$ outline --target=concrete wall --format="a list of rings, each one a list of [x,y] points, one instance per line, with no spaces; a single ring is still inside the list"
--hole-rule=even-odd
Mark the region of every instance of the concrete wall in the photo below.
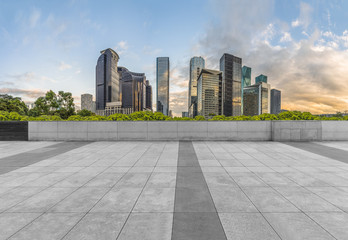
[[[172,121],[164,122],[158,121],[140,122],[109,122],[105,121],[87,122],[29,122],[29,140],[80,141],[105,141],[128,140],[199,140],[264,141],[313,141],[348,140],[348,121],[230,121]]]
[[[0,141],[24,141],[28,140],[28,122],[20,121],[0,121]]]

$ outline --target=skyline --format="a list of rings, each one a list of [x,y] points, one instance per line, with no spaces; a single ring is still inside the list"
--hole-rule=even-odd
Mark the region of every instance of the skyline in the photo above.
[[[348,88],[345,83],[348,75],[348,31],[345,23],[348,3],[343,1],[296,1],[278,2],[270,0],[245,1],[238,3],[234,0],[175,2],[148,1],[144,3],[140,1],[114,2],[106,1],[96,3],[76,0],[51,3],[32,1],[24,1],[20,4],[0,1],[0,49],[3,54],[0,57],[0,93],[7,93],[33,101],[50,89],[55,91],[62,90],[72,92],[78,105],[81,93],[91,93],[95,98],[95,64],[101,50],[111,47],[120,55],[119,66],[126,67],[136,72],[144,72],[156,92],[156,57],[168,56],[171,62],[170,83],[170,108],[176,116],[187,110],[189,70],[190,57],[201,56],[206,60],[206,68],[218,70],[219,59],[223,53],[230,53],[243,59],[243,64],[252,68],[252,85],[256,76],[262,74],[267,75],[273,87],[282,91],[282,108],[290,110],[300,110],[315,113],[331,113],[348,110]],[[134,12],[134,18],[126,17],[129,10]],[[123,9],[116,14],[112,14],[115,9]],[[169,10],[177,14],[165,14]],[[156,101],[153,93],[154,110]]]

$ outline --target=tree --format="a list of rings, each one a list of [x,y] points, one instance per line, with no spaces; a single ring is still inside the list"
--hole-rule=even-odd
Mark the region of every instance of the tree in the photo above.
[[[25,103],[18,97],[12,97],[11,95],[5,94],[0,94],[0,111],[15,112],[19,113],[21,115],[25,115],[28,113],[28,109]]]
[[[91,111],[90,111],[86,109],[83,109],[79,111],[76,113],[80,116],[85,117],[91,116],[95,116],[96,114]]]
[[[61,117],[62,119],[66,119],[70,116],[75,114],[75,109],[74,100],[71,93],[69,92],[60,91],[59,90],[58,95],[54,92],[52,90],[48,91],[44,97],[39,97],[35,102],[35,106],[29,113],[30,116],[51,115],[57,115]]]

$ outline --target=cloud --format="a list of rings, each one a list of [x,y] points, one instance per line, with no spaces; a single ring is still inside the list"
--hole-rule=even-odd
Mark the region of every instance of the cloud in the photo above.
[[[119,41],[115,47],[115,51],[116,49],[117,53],[121,55],[121,54],[125,53],[128,49],[128,45],[127,41],[120,41],[120,43]]]
[[[59,63],[59,65],[58,69],[61,71],[68,70],[66,69],[70,69],[73,67],[71,65],[67,64],[62,61]]]
[[[41,12],[37,9],[33,9],[30,15],[29,20],[29,26],[32,28],[34,28],[37,24],[41,16]]]
[[[187,90],[183,90],[183,91],[174,92],[170,92],[170,104],[169,109],[172,110],[174,115],[177,116],[181,116],[183,111],[187,111],[187,104],[188,99]]]
[[[162,50],[158,48],[156,49],[157,48],[153,48],[150,46],[144,46],[143,51],[143,53],[147,55],[151,55],[155,56],[160,54],[162,51]]]
[[[300,14],[298,18],[294,21],[291,23],[292,27],[296,27],[303,26],[304,29],[307,29],[310,24],[312,20],[312,16],[313,10],[312,6],[307,3],[303,2],[301,2],[300,5]]]
[[[274,1],[268,0],[247,0],[243,1],[231,0],[219,0],[217,4],[213,0],[215,14],[218,19],[208,25],[200,41],[193,45],[193,53],[205,56],[207,68],[219,69],[219,60],[223,53],[230,53],[243,58],[243,64],[252,67],[252,73],[254,77],[260,74],[266,74],[272,87],[282,90],[282,109],[309,111],[315,114],[324,113],[332,113],[348,109],[348,87],[345,80],[348,75],[348,30],[338,35],[328,32],[322,32],[318,29],[306,30],[304,38],[299,40],[292,39],[291,31],[285,31],[278,25],[277,20],[268,18],[272,13]],[[299,24],[305,29],[311,27],[311,18],[312,8],[309,4],[301,3],[300,8]],[[179,111],[186,111],[187,106],[180,107],[180,105],[172,104]],[[278,42],[286,42],[286,46],[278,46]],[[179,97],[176,96],[173,101]]]
[[[23,96],[30,99],[37,99],[37,98],[45,95],[46,93],[47,92],[40,89],[27,89],[9,88],[0,88],[0,94],[8,94],[16,96],[23,97]]]
[[[50,78],[46,76],[40,76],[33,72],[25,72],[27,73],[19,74],[8,74],[3,77],[4,79],[8,79],[8,82],[10,82],[18,86],[18,85],[22,85],[26,83],[31,83],[41,81],[47,82],[48,81],[52,83],[56,83],[57,81],[54,79]]]

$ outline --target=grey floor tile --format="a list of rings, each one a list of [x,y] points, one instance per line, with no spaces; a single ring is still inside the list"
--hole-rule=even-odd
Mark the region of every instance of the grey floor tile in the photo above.
[[[88,240],[105,240],[116,239],[120,232],[127,219],[128,215],[127,213],[88,213],[64,238],[66,240],[75,240],[79,239]]]
[[[129,213],[132,209],[136,202],[142,190],[142,188],[112,188],[91,210],[91,212],[114,212]]]
[[[126,173],[116,185],[116,187],[125,188],[143,188],[151,174],[152,173]]]
[[[254,240],[265,239],[269,240],[276,239],[280,239],[276,232],[272,228],[260,213],[218,213],[223,226],[225,232],[228,240]]]
[[[258,176],[253,173],[249,172],[235,172],[231,173],[231,171],[229,174],[238,185],[242,187],[253,186],[265,187],[268,186],[266,183],[261,180]]]
[[[7,239],[32,221],[41,215],[41,213],[3,213],[1,214],[0,215],[0,240]]]
[[[174,210],[174,202],[175,188],[145,188],[139,198],[133,210],[133,212],[173,212]]]
[[[146,185],[146,187],[161,188],[174,188],[176,184],[176,172],[153,172]]]
[[[127,221],[118,238],[118,240],[169,240],[171,239],[173,218],[173,213],[132,213]]]
[[[348,200],[347,202],[348,197],[348,193],[341,189],[332,187],[308,187],[307,189],[323,198],[324,199],[337,207],[344,211],[348,211]]]
[[[265,213],[263,214],[268,221],[283,240],[303,239],[310,240],[333,240],[334,238],[315,222],[308,217],[303,213]]]
[[[54,239],[61,239],[83,216],[83,214],[71,213],[47,213],[38,218],[14,235],[11,239],[33,239],[38,240],[43,239],[41,240]]]
[[[27,199],[30,197],[43,190],[43,188],[37,187],[30,187],[24,188],[18,187],[20,188],[15,188],[0,196],[0,212],[4,211]]]
[[[326,213],[309,213],[308,215],[316,222],[337,239],[341,240],[345,240],[348,239],[348,214],[346,213],[338,213],[328,212]]]
[[[233,180],[227,173],[223,172],[224,173],[216,172],[205,172],[204,175],[206,182],[209,187],[209,188],[226,187],[238,187],[236,183]]]
[[[121,179],[124,174],[125,173],[114,173],[106,172],[108,173],[104,173],[100,174],[88,182],[83,186],[88,187],[95,187],[108,188],[112,187]]]

